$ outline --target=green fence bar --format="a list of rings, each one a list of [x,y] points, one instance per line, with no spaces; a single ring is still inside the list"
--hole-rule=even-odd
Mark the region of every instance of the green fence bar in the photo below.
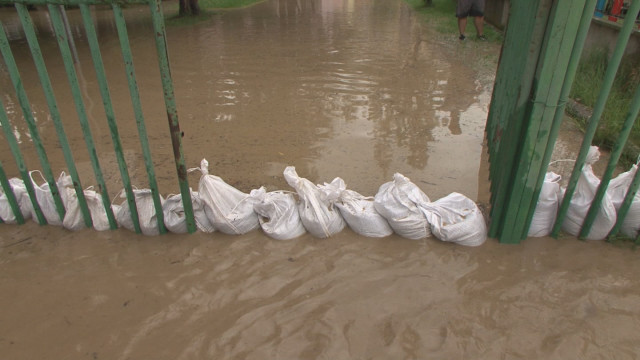
[[[578,30],[569,61],[558,105],[550,132],[549,139],[542,162],[544,166],[538,174],[538,181],[535,188],[538,189],[534,195],[534,199],[538,200],[548,166],[551,159],[565,114],[566,101],[568,98],[572,87],[588,33],[593,17],[597,0],[587,0],[582,13]],[[527,222],[530,226],[535,210],[535,206],[530,211]]]
[[[592,227],[601,204],[612,176],[634,124],[640,110],[640,85],[635,93],[634,97],[631,103],[631,107],[624,122],[617,139],[612,149],[607,167],[603,175],[599,186],[589,210],[582,226],[579,238],[583,238],[587,237]],[[635,15],[632,13],[626,15],[631,17],[634,20],[640,10],[640,0],[638,0]]]
[[[499,237],[504,226],[505,204],[513,186],[513,180],[520,150],[520,141],[537,65],[547,23],[552,4],[551,0],[537,0],[522,2],[513,2],[509,21],[511,26],[507,25],[507,29],[494,89],[488,120],[488,136],[493,133],[489,142],[491,191],[491,223],[489,229],[489,237]]]
[[[617,212],[617,219],[616,223],[608,235],[609,238],[617,235],[634,200],[637,192],[640,187],[640,171],[636,171],[636,172],[625,197],[620,207]],[[635,165],[640,166],[640,157]]]
[[[121,7],[117,4],[113,4],[113,11],[121,47],[121,51],[125,67],[133,109],[135,117],[146,170],[158,221],[158,227],[161,234],[166,233],[167,229],[164,225],[164,219],[161,200],[159,194],[148,138],[142,110],[139,92],[135,75],[135,70],[125,22]]]
[[[81,3],[80,8],[95,69],[99,87],[114,149],[129,207],[134,227],[135,233],[141,233],[139,221],[139,216],[126,163],[124,156],[109,90],[107,80],[95,30],[90,11],[89,6]]]
[[[48,7],[51,20],[55,31],[58,44],[63,60],[64,65],[70,85],[83,134],[87,147],[96,179],[98,183],[98,189],[102,196],[103,203],[111,229],[117,229],[117,224],[111,206],[110,200],[100,165],[88,122],[87,116],[82,97],[70,50],[68,44],[65,30],[62,21],[59,7],[55,5],[49,5]]]
[[[564,198],[559,209],[556,221],[551,234],[553,237],[557,237],[562,225],[562,221],[565,217],[569,207],[570,202],[572,198],[589,149],[596,131],[600,118],[602,114],[616,75],[620,63],[634,26],[634,21],[626,21],[623,25],[618,37],[615,49],[610,59],[602,84],[601,90],[594,106],[593,113],[587,124],[583,141],[572,173],[566,189]],[[635,0],[631,5],[627,13],[627,17],[634,19],[636,18],[640,9],[640,0]],[[597,210],[601,204],[591,204],[596,206]],[[581,231],[581,237],[584,236]]]
[[[32,142],[36,150],[42,169],[42,173],[49,186],[60,221],[62,222],[66,211],[59,192],[46,152],[41,139],[28,97],[22,83],[18,68],[10,48],[8,40],[4,31],[0,31],[0,52],[2,53],[5,63],[16,93],[23,115],[28,127]]]
[[[584,221],[580,234],[581,238],[588,236],[604,197],[608,186],[615,170],[619,159],[623,151],[629,135],[640,112],[640,86],[637,87],[633,100],[617,139],[612,149],[607,167],[604,173],[590,208]]]
[[[0,161],[0,185],[1,185],[16,219],[17,224],[24,224],[25,221],[14,193],[12,188],[10,184],[7,179],[2,163]],[[1,111],[4,113],[4,107]],[[1,219],[3,223],[5,220]]]
[[[515,163],[515,172],[512,178],[513,186],[507,197],[503,229],[499,237],[501,243],[517,243],[526,238],[529,225],[530,212],[534,210],[537,202],[533,195],[540,189],[536,189],[539,174],[548,165],[543,163],[544,154],[548,144],[550,131],[559,101],[571,53],[561,50],[573,47],[580,19],[569,15],[577,12],[582,13],[586,0],[568,0],[555,3],[548,23],[542,52],[539,59],[536,77],[530,104],[525,114],[524,123],[525,132],[521,140],[521,149]]]
[[[19,146],[11,125],[4,109],[4,104],[0,98],[0,126],[1,126],[15,161],[24,183],[35,213],[37,222],[41,225],[48,224],[37,201],[37,198],[25,163],[19,148]],[[0,32],[4,33],[1,22],[0,24]]]
[[[75,163],[61,119],[51,83],[37,39],[33,23],[26,5],[22,4],[15,4],[19,16],[29,45],[34,63],[45,95],[49,110],[64,157],[70,177],[71,177],[86,227],[92,227],[92,221],[78,174]]]
[[[169,65],[168,54],[166,43],[166,34],[160,0],[150,0],[149,3],[151,11],[154,30],[161,77],[167,114],[171,136],[176,167],[184,208],[188,231],[192,233],[196,231],[190,192],[184,158],[181,140],[182,134],[179,126],[178,117]]]

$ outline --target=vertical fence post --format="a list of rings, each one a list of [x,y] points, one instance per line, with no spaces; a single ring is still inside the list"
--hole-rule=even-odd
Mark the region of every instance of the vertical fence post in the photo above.
[[[99,192],[102,196],[102,200],[111,229],[117,229],[117,224],[113,212],[107,189],[97,155],[97,153],[87,118],[86,112],[82,98],[77,77],[73,63],[71,54],[66,37],[66,32],[63,26],[59,7],[53,5],[48,5],[49,11],[56,35],[56,37],[70,85],[83,134],[87,147],[98,186]]]
[[[171,136],[176,167],[184,208],[188,231],[191,233],[196,230],[190,191],[181,140],[182,134],[180,130],[169,65],[166,41],[166,34],[160,0],[150,0],[149,3],[152,15],[158,57],[165,102]]]
[[[125,22],[121,7],[115,3],[112,6],[121,47],[121,51],[125,67],[125,72],[127,77],[132,104],[137,126],[140,143],[142,149],[145,166],[147,174],[158,221],[158,228],[161,234],[167,232],[164,222],[164,216],[151,155],[147,133],[143,115],[139,93],[135,75],[135,70]]]
[[[540,189],[534,189],[538,182],[538,176],[547,167],[542,162],[549,138],[550,130],[560,98],[561,90],[566,74],[570,53],[562,50],[567,48],[572,49],[575,41],[578,25],[580,18],[570,15],[576,13],[582,14],[586,0],[568,0],[555,3],[546,33],[530,104],[526,113],[524,126],[526,130],[521,141],[521,150],[515,164],[516,170],[512,178],[513,186],[505,203],[505,214],[504,227],[500,238],[501,242],[518,242],[527,236],[529,214],[534,210],[536,201],[532,196]]]
[[[525,114],[527,108],[540,51],[551,8],[551,0],[533,0],[512,3],[511,12],[496,77],[487,124],[487,132],[490,160],[491,202],[491,223],[489,229],[489,237],[499,237],[504,226],[505,204],[512,185],[510,179],[515,175],[514,170]]]
[[[64,130],[51,83],[37,39],[32,21],[27,8],[25,4],[16,3],[15,6],[18,12],[31,52],[46,99],[49,109],[64,157],[75,190],[86,227],[92,227],[92,221],[78,174],[70,147]]]
[[[549,139],[543,159],[542,163],[545,167],[545,171],[540,171],[536,189],[538,189],[534,195],[534,199],[538,199],[544,182],[545,172],[551,159],[565,114],[566,101],[568,98],[573,84],[584,46],[587,35],[592,21],[594,8],[597,0],[587,0],[581,18],[576,39],[571,54],[559,101],[555,114],[550,132]],[[535,207],[530,213],[527,223],[531,223],[535,211]]]
[[[103,102],[104,109],[112,140],[116,157],[128,203],[135,232],[141,233],[138,211],[126,163],[124,157],[121,143],[112,103],[107,82],[107,80],[95,30],[88,5],[86,4],[80,4],[80,8],[89,45]]]

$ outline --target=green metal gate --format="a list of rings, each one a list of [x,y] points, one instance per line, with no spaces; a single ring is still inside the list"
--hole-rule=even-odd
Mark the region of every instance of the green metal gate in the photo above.
[[[91,5],[106,5],[112,9],[117,31],[140,143],[158,222],[158,229],[162,234],[167,231],[164,225],[162,206],[150,150],[130,46],[122,6],[129,4],[148,4],[152,20],[163,93],[178,178],[189,233],[196,230],[181,140],[181,134],[169,65],[164,21],[160,0],[0,0],[0,5],[13,5],[18,13],[31,53],[64,157],[86,226],[91,227],[92,221],[74,159],[63,125],[51,82],[28,7],[34,5],[47,7],[70,87],[83,136],[90,158],[98,189],[111,229],[118,228],[116,222],[88,120],[74,63],[73,44],[66,21],[65,6],[79,6],[90,50],[115,154],[135,230],[141,232],[138,213],[133,190],[123,152],[98,40],[90,11]],[[59,217],[64,219],[65,209],[44,148],[18,68],[3,26],[0,21],[0,49],[33,143],[40,161],[43,175],[51,191]],[[47,224],[36,197],[30,176],[4,105],[0,98],[0,124],[28,193],[38,223]],[[0,162],[0,183],[19,224],[25,222],[3,167]]]
[[[565,106],[576,72],[597,0],[511,0],[511,12],[497,74],[486,130],[489,151],[491,190],[491,223],[488,236],[497,238],[503,243],[517,243],[526,238],[565,111]],[[588,121],[583,141],[555,221],[551,235],[558,236],[601,116],[624,52],[635,24],[633,20],[623,23],[592,114]],[[608,165],[578,237],[585,238],[591,230],[617,163],[640,110],[640,86],[635,92],[621,131],[612,151]],[[640,172],[636,172],[635,177],[617,214],[617,221],[609,236],[617,235],[640,184]],[[640,0],[633,0],[627,13],[627,18],[636,19],[640,10]]]

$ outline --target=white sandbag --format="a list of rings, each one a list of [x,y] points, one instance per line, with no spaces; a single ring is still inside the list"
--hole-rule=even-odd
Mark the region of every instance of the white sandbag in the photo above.
[[[339,201],[335,203],[345,221],[354,232],[367,237],[385,237],[393,234],[393,230],[385,218],[378,213],[375,209],[373,197],[366,197],[355,191],[346,189],[340,195]]]
[[[296,202],[294,196],[290,192],[278,191],[266,192],[263,187],[252,191],[250,195],[256,199],[254,206],[254,210],[258,215],[261,228],[266,235],[277,240],[289,240],[303,235],[306,231],[300,218]]]
[[[109,230],[110,226],[105,208],[103,202],[101,194],[93,190],[91,186],[83,191],[83,192],[92,221],[94,230],[101,231]],[[65,191],[67,195],[67,210],[62,224],[67,230],[76,231],[85,228],[85,222],[75,189],[67,187]],[[121,206],[112,204],[112,209],[115,217]]]
[[[341,185],[344,190],[344,183],[340,184],[341,179],[337,178],[330,184],[326,184],[322,188],[317,186],[307,179],[299,177],[294,166],[287,166],[284,171],[284,176],[287,183],[295,189],[300,198],[298,209],[299,215],[306,230],[314,236],[320,238],[327,238],[343,230],[345,224],[344,220],[334,204],[341,191]]]
[[[205,213],[210,222],[216,230],[220,231],[227,234],[236,235],[244,234],[259,228],[258,216],[254,211],[254,207],[255,199],[249,195],[224,182],[220,177],[208,174],[208,160],[202,159],[200,168],[190,169],[189,171],[199,170],[202,174],[199,184],[199,196],[204,205]]]
[[[37,201],[44,217],[49,225],[62,226],[63,219],[61,219],[56,206],[54,200],[49,184],[45,180],[42,174],[39,170],[34,170],[29,172],[29,176],[33,185]],[[63,172],[56,182],[63,205],[66,209],[67,203],[67,194],[64,186],[70,185],[70,177]],[[42,185],[40,185],[34,180],[33,175],[34,173],[38,173],[43,181]],[[32,208],[32,218],[36,219],[35,209]]]
[[[610,196],[616,210],[619,210],[625,198],[638,169],[638,165],[634,164],[629,171],[622,173],[615,178],[611,180],[607,192]],[[634,239],[637,237],[640,230],[640,192],[637,192],[633,199],[631,204],[621,226],[620,230],[624,235]]]
[[[621,227],[621,231],[624,235],[633,239],[637,238],[640,234],[640,192],[637,192],[633,199],[633,200],[624,220]]]
[[[134,197],[138,214],[139,223],[142,234],[150,236],[159,235],[158,222],[151,190],[149,189],[133,189]],[[116,215],[116,219],[119,225],[131,231],[135,231],[134,224],[131,216],[131,212],[127,199],[120,206]],[[121,191],[120,196],[122,198],[126,198],[124,191]],[[161,204],[165,200],[160,196]]]
[[[170,232],[183,234],[188,232],[183,202],[181,193],[174,195],[169,195],[163,204],[164,223],[166,227]],[[204,204],[199,196],[198,192],[190,191],[195,224],[198,230],[207,233],[211,233],[215,231],[215,229],[205,214]]]
[[[541,189],[539,197],[528,233],[528,237],[542,237],[547,236],[551,233],[557,214],[561,197],[560,184],[561,176],[553,172],[547,172]]]
[[[30,219],[33,211],[33,207],[25,186],[23,180],[18,178],[10,178],[8,181],[11,187],[24,220]],[[6,223],[11,224],[15,224],[17,221],[9,202],[7,195],[4,191],[4,188],[0,187],[0,218]]]
[[[569,206],[562,228],[567,233],[574,236],[579,236],[582,225],[592,203],[601,180],[593,173],[592,164],[599,159],[599,152],[597,146],[591,146],[584,166],[577,184],[575,192]],[[600,209],[591,228],[590,232],[586,238],[588,240],[604,240],[615,224],[617,218],[615,208],[609,195],[605,194],[602,201]]]
[[[484,217],[474,201],[463,195],[455,192],[432,203],[420,203],[418,206],[423,212],[430,225],[431,231],[435,237],[442,241],[455,243],[460,245],[469,246],[477,246],[481,245],[486,241],[487,233]]]
[[[428,196],[421,189],[402,174],[396,173],[393,181],[385,183],[380,187],[374,199],[374,205],[377,212],[386,219],[395,233],[403,237],[416,240],[425,238],[431,236],[430,226],[422,211],[418,208],[417,204],[430,203]]]

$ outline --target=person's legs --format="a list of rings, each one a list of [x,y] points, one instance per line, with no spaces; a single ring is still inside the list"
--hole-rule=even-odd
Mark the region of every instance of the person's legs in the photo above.
[[[467,18],[465,17],[458,17],[458,26],[460,34],[460,40],[464,40],[465,36],[465,31],[467,22]]]
[[[482,16],[476,16],[478,17],[474,17],[474,23],[477,33],[478,37],[482,37],[483,35],[483,29],[484,17]]]

